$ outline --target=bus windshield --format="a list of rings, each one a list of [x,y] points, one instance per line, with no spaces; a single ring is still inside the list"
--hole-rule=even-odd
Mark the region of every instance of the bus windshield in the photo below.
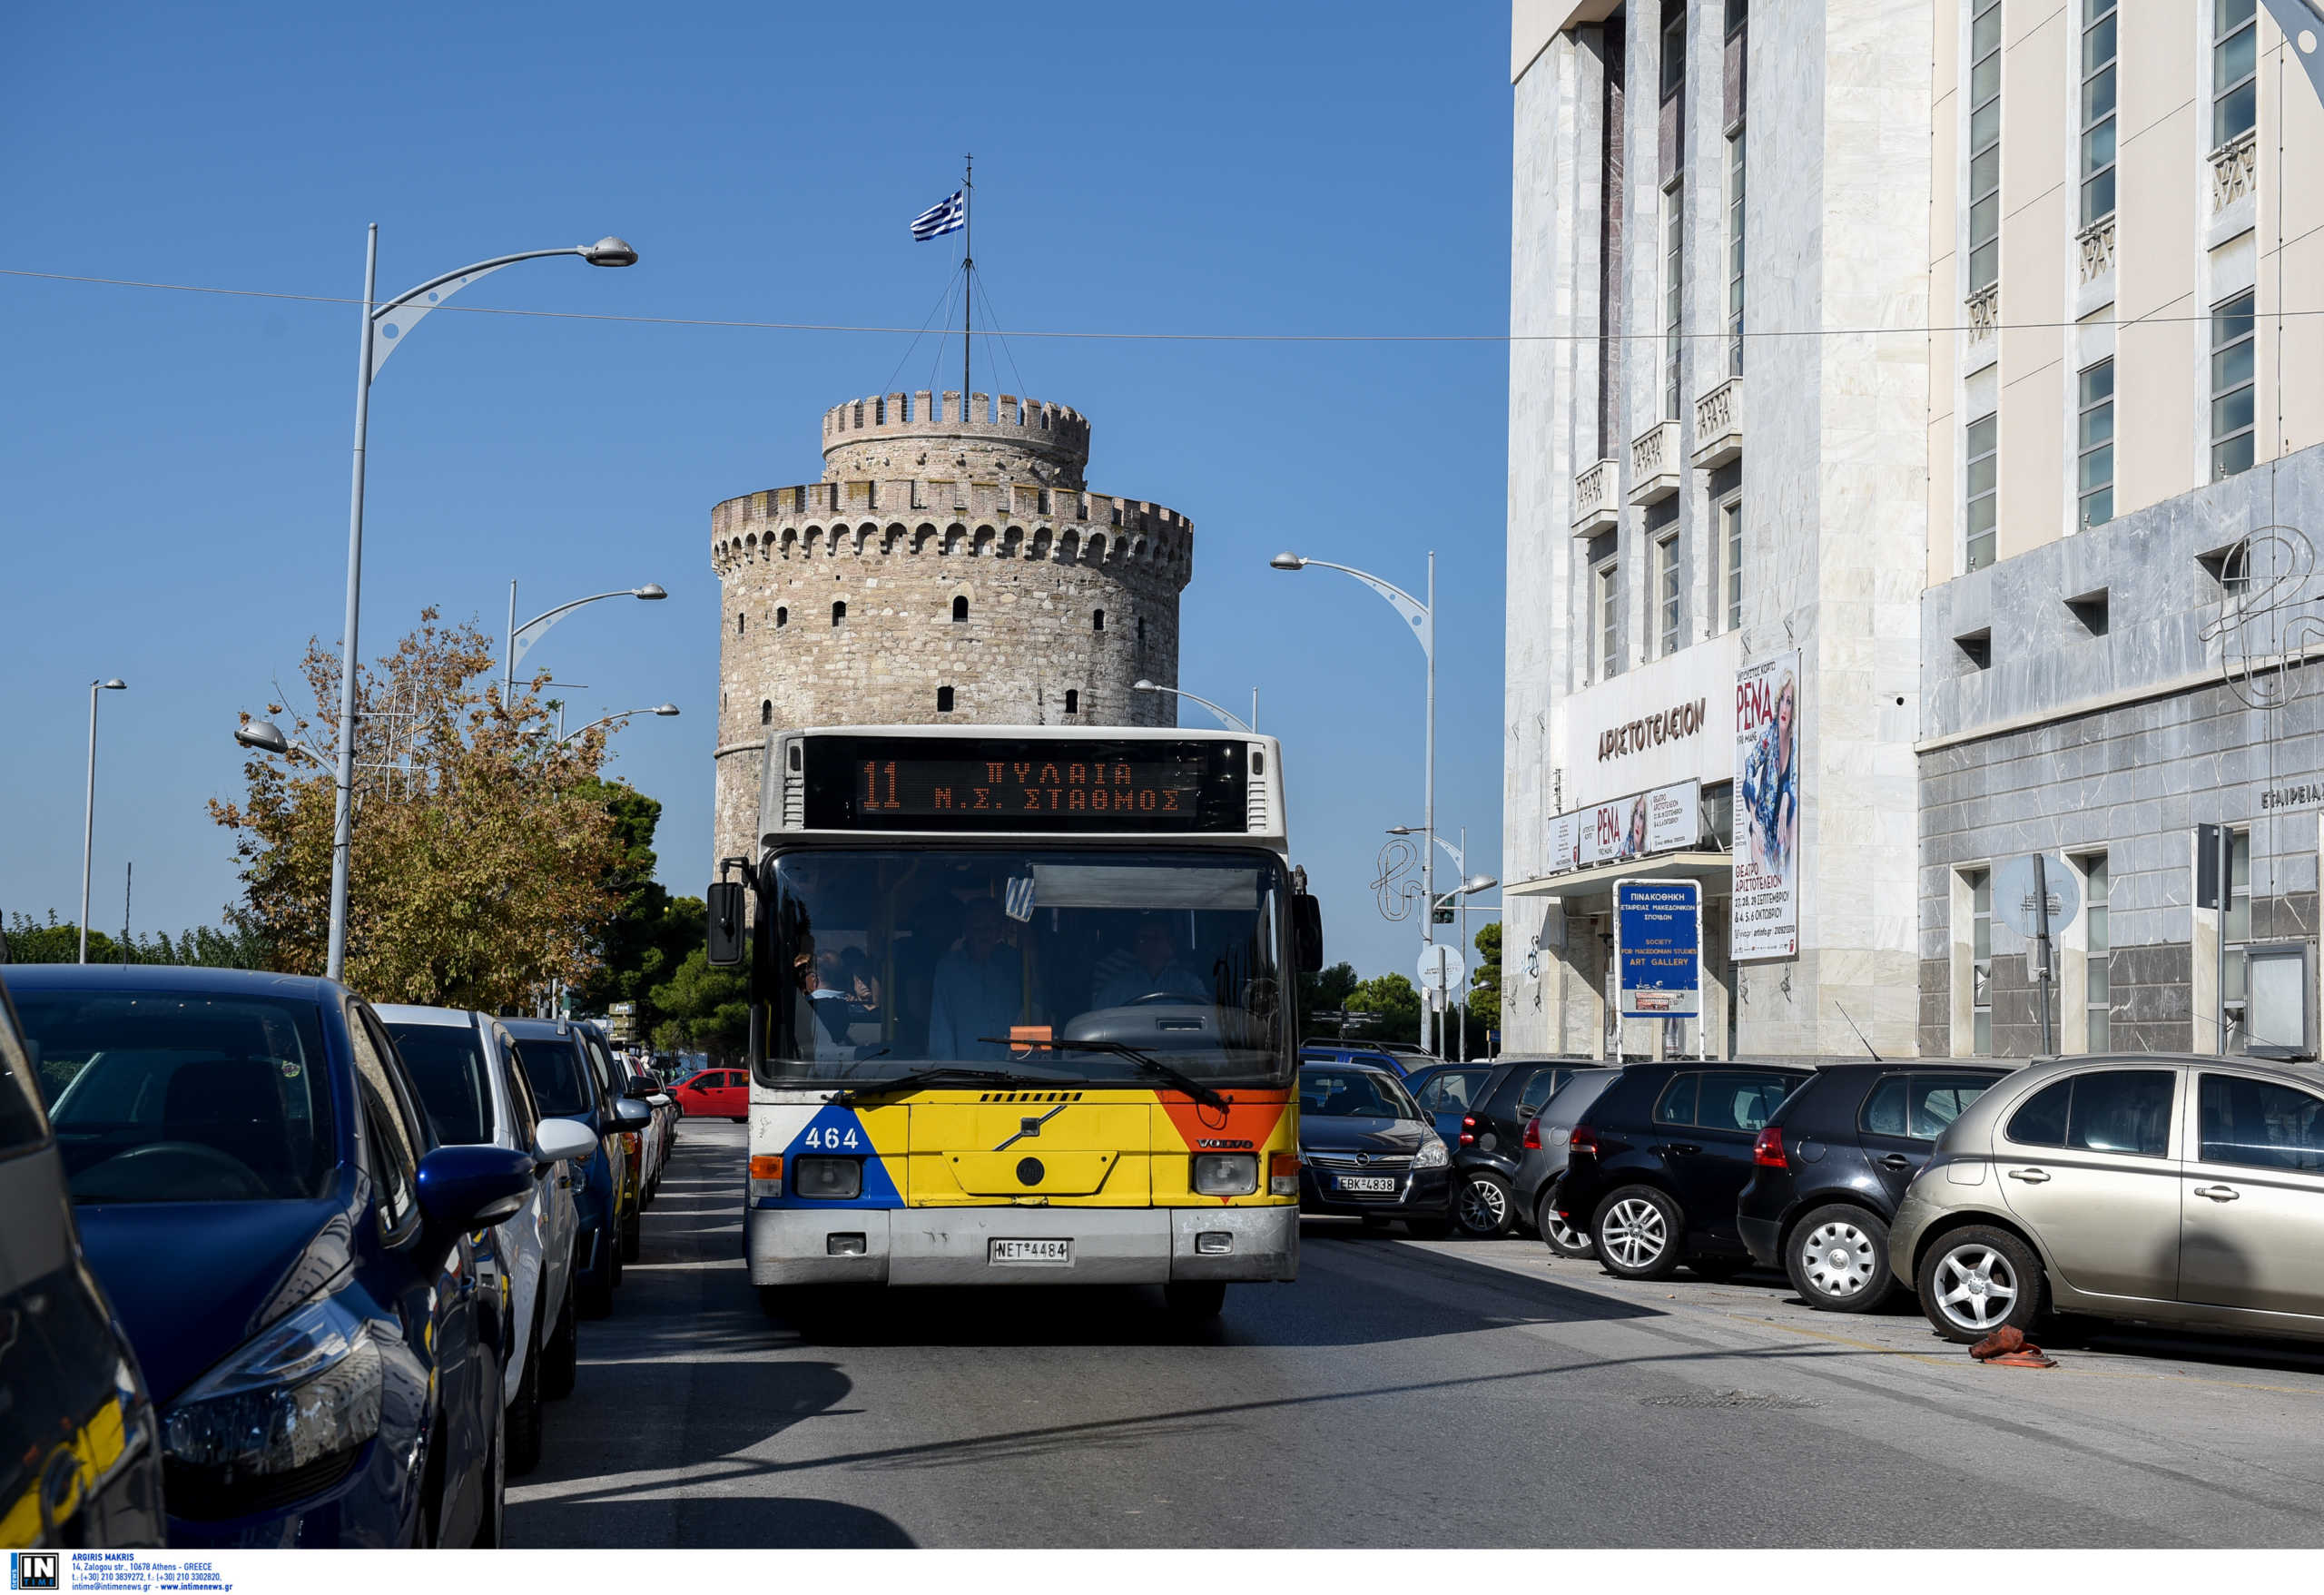
[[[1206,1084],[1283,1085],[1294,1065],[1282,963],[1289,891],[1283,863],[1268,852],[1216,849],[954,851],[916,848],[821,850],[782,854],[761,871],[764,926],[755,943],[766,1054],[757,1067],[765,1084],[867,1083],[936,1066],[973,1067],[1059,1082],[1144,1085],[1157,1078],[1132,1054],[1142,1054]]]

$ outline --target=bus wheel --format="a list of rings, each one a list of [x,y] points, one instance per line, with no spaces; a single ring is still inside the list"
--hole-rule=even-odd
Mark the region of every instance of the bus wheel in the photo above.
[[[1210,1320],[1218,1317],[1223,1310],[1226,1286],[1224,1281],[1176,1281],[1165,1285],[1166,1308],[1172,1316],[1189,1322]]]

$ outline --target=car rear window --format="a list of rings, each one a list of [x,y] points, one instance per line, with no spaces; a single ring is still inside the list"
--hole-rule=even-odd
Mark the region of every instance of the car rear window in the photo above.
[[[1867,1133],[1932,1142],[1992,1084],[1992,1078],[1981,1075],[1917,1074],[1883,1077],[1865,1101],[1859,1127]]]
[[[84,989],[25,990],[16,996],[29,1058],[62,1152],[74,1199],[85,1203],[275,1200],[318,1196],[338,1162],[320,1010],[312,1002],[194,992]]]
[[[420,1096],[421,1105],[434,1125],[438,1141],[447,1144],[483,1143],[491,1139],[491,1111],[486,1058],[473,1024],[458,1026],[408,1022],[385,1024]]]
[[[520,1039],[517,1041],[517,1056],[544,1117],[586,1117],[596,1110],[596,1098],[591,1078],[573,1039]]]
[[[1690,1125],[1708,1129],[1757,1132],[1797,1084],[1797,1078],[1744,1070],[1689,1071],[1674,1078],[1653,1111],[1657,1124]]]

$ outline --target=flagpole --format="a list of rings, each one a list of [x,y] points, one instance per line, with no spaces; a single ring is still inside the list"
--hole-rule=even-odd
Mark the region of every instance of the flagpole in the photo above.
[[[963,291],[963,370],[960,418],[965,421],[969,412],[970,387],[970,334],[973,291],[973,237],[972,225],[973,153],[964,157],[966,167],[963,188],[964,271]]]

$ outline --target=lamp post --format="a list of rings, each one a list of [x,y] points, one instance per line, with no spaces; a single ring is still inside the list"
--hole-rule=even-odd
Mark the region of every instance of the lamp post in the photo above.
[[[1311,566],[1341,571],[1366,585],[1391,605],[1411,627],[1424,655],[1426,668],[1426,706],[1424,726],[1424,834],[1434,842],[1435,665],[1433,619],[1434,590],[1434,555],[1432,549],[1427,556],[1426,602],[1418,600],[1393,585],[1366,572],[1347,566],[1323,560],[1306,558],[1286,550],[1269,561],[1271,568],[1294,573]],[[1433,943],[1433,847],[1423,848],[1423,889],[1432,908],[1423,925],[1423,951]],[[1425,1021],[1433,1029],[1433,1015]]]
[[[98,694],[103,690],[125,690],[126,683],[117,677],[91,681],[90,696],[86,800],[84,809],[84,850],[78,937],[78,963],[87,963],[89,901],[93,848]]]
[[[376,300],[378,225],[369,228],[365,286],[359,330],[358,379],[351,472],[348,572],[342,643],[327,976],[334,981],[342,978],[345,960],[356,712],[355,706],[369,390],[378,370],[413,326],[458,290],[489,273],[522,261],[574,255],[596,266],[613,268],[633,265],[639,257],[629,244],[611,235],[589,245],[520,252],[490,259],[430,280],[384,303]]]
[[[1446,897],[1459,896],[1461,949],[1463,960],[1472,947],[1467,930],[1468,899],[1476,891],[1497,883],[1491,877],[1469,876],[1465,861],[1465,829],[1464,825],[1460,832],[1461,840],[1457,846],[1439,835],[1431,839],[1452,859],[1463,884]],[[1459,1059],[1466,1062],[1465,1052],[1468,985],[1464,975],[1462,1005],[1462,1023],[1460,1035]],[[1420,827],[1400,826],[1387,829],[1387,835],[1409,836],[1419,832]]]
[[[681,712],[675,704],[665,703],[657,705],[635,709],[604,716],[559,739],[560,747],[596,727],[639,714],[650,714],[665,717],[678,716]]]
[[[504,647],[505,659],[503,704],[513,695],[513,671],[527,651],[565,615],[589,603],[625,596],[651,602],[666,598],[667,593],[658,583],[649,583],[635,588],[616,590],[574,600],[537,615],[520,626],[516,623],[517,581],[511,580],[508,605],[508,628]]]
[[[1216,717],[1225,728],[1235,732],[1253,733],[1254,726],[1207,699],[1184,690],[1161,686],[1150,680],[1141,679],[1133,684],[1132,691],[1151,694],[1162,694],[1187,699],[1200,704]],[[1256,712],[1256,691],[1254,694],[1254,715]]]

